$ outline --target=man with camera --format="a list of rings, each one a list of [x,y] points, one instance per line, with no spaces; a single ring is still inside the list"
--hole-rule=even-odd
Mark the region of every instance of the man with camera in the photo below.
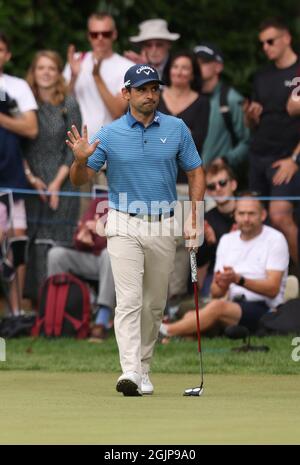
[[[22,189],[29,187],[26,180],[26,174],[30,175],[30,170],[24,172],[21,145],[21,137],[34,138],[38,135],[38,129],[37,118],[35,112],[37,105],[33,95],[27,83],[22,79],[4,73],[4,67],[11,57],[9,42],[5,34],[0,31],[0,184],[1,188]],[[23,236],[26,232],[27,226],[24,200],[20,194],[14,193],[14,202],[12,212],[12,224],[6,226],[13,230],[8,233],[14,236]],[[20,298],[22,294],[22,284],[24,277],[24,266],[20,265],[18,287],[14,280],[11,287],[11,305],[14,313],[18,315]]]

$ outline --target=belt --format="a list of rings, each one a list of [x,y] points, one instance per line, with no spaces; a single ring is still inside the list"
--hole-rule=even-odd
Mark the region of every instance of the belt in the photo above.
[[[158,222],[162,220],[162,219],[169,218],[174,216],[174,210],[171,210],[171,211],[163,213],[153,215],[149,214],[136,213],[124,212],[121,213],[127,213],[129,216],[144,220],[144,221],[153,222]],[[119,211],[121,210],[116,210]]]

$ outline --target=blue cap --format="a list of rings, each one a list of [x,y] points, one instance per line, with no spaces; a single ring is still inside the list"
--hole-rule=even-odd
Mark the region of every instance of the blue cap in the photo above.
[[[203,42],[197,46],[193,49],[194,53],[200,58],[207,62],[216,61],[220,63],[224,63],[224,57],[222,52],[218,46],[210,42]]]
[[[124,79],[124,87],[135,87],[133,88],[139,87],[147,83],[152,82],[156,82],[160,84],[163,84],[159,77],[157,70],[149,64],[138,64],[129,68],[125,74]]]

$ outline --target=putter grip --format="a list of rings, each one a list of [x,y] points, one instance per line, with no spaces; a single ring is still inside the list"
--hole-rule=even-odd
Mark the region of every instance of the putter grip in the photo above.
[[[191,250],[190,252],[190,256],[191,274],[191,279],[193,283],[197,282],[197,265],[196,254],[195,250]]]

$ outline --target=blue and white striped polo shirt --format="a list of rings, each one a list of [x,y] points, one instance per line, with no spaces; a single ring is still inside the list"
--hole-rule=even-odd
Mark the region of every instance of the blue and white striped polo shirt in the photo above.
[[[178,164],[185,172],[201,166],[202,162],[196,148],[189,129],[181,119],[156,112],[153,122],[146,128],[129,113],[100,129],[95,135],[91,142],[99,138],[100,142],[95,151],[88,159],[87,166],[96,171],[100,169],[106,160],[107,164],[107,176],[109,188],[109,206],[112,208],[133,213],[140,212],[144,214],[156,214],[160,212],[169,211],[169,205],[177,200],[176,187]]]

